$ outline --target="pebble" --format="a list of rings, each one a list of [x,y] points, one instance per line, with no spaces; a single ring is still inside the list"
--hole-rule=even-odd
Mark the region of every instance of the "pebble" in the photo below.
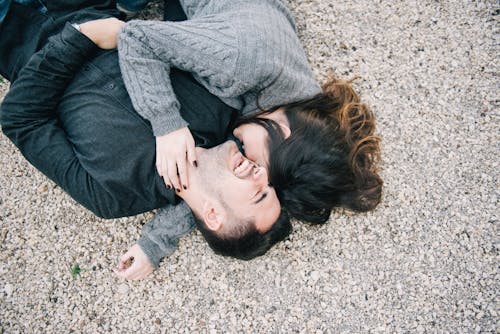
[[[129,285],[126,283],[122,283],[118,285],[117,290],[120,294],[127,294],[129,291]]]
[[[7,296],[7,297],[11,297],[13,293],[14,289],[14,286],[12,284],[6,283],[4,287],[4,291]]]

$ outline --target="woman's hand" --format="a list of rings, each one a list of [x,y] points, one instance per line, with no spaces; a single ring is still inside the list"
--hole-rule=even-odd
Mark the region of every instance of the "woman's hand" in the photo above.
[[[118,34],[120,30],[126,23],[115,18],[108,18],[106,19],[101,19],[90,21],[80,24],[80,31],[99,47],[102,49],[113,49],[117,47]]]
[[[197,166],[196,157],[195,145],[193,137],[188,128],[185,127],[163,136],[156,137],[156,165],[158,172],[163,178],[167,188],[174,187],[178,193],[182,189],[187,189],[189,185],[188,180],[188,175],[187,162],[191,163],[195,168]]]
[[[115,274],[120,277],[130,280],[138,280],[142,279],[146,277],[152,272],[153,272],[154,268],[147,257],[138,244],[135,244],[121,257],[118,266],[114,270]]]

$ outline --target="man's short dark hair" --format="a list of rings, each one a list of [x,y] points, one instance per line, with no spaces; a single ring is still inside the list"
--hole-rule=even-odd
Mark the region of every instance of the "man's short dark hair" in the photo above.
[[[249,260],[264,254],[276,243],[285,239],[292,232],[292,226],[288,214],[282,209],[278,218],[271,228],[267,232],[261,233],[257,230],[254,221],[248,221],[236,222],[238,228],[234,229],[230,235],[221,236],[206,227],[205,223],[193,212],[197,226],[205,239],[214,252],[220,255],[233,257],[243,260]]]

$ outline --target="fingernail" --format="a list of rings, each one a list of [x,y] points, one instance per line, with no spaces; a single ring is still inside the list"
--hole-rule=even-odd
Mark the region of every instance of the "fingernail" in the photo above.
[[[169,189],[173,188],[169,185],[167,185],[167,189],[171,190]]]
[[[176,188],[176,192],[180,192],[180,189]]]
[[[183,189],[186,190],[187,188],[187,186],[185,185],[183,185]]]
[[[195,167],[199,167],[198,166],[196,159],[193,163]]]

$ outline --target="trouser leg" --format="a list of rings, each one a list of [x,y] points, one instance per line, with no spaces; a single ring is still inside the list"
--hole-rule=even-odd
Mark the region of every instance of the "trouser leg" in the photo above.
[[[152,0],[118,0],[117,3],[120,7],[129,12],[134,13],[132,12],[137,12],[145,8],[145,6]]]
[[[180,4],[179,0],[165,0],[164,9],[164,21],[182,21],[187,19],[187,18]]]
[[[33,53],[39,50],[46,43],[47,38],[61,30],[66,21],[81,22],[111,16],[120,17],[120,13],[116,10],[114,1],[104,0],[57,0],[53,1],[44,1],[47,11],[43,13],[33,7],[13,3],[4,21],[0,27],[0,75],[11,81],[15,80],[19,71],[27,62]],[[164,8],[164,19],[172,21],[186,20],[186,17],[178,0],[166,0]]]
[[[60,0],[47,2],[47,11],[42,13],[37,9],[31,6],[22,5],[17,3],[12,3],[6,17],[0,26],[0,74],[11,82],[15,80],[20,69],[26,64],[33,54],[41,48],[47,41],[50,36],[62,30],[66,22],[80,22],[112,16],[119,17],[120,13],[115,9],[113,1],[105,1],[101,0],[97,1],[64,1]]]
[[[47,39],[50,25],[52,20],[45,14],[41,13],[33,8],[15,3],[13,3],[10,8],[8,13],[0,27],[0,74],[10,81],[14,81],[20,69],[24,66],[39,47],[41,41]]]

